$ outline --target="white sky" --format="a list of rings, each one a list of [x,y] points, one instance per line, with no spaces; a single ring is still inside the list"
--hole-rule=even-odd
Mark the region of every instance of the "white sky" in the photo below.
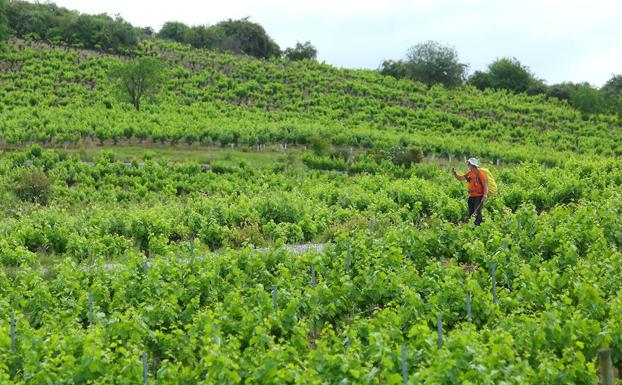
[[[226,19],[236,19],[249,16],[251,21],[261,24],[282,49],[293,46],[298,41],[310,41],[319,51],[318,60],[340,67],[376,69],[386,59],[402,59],[410,46],[429,40],[434,40],[455,47],[461,62],[469,64],[469,72],[486,69],[487,65],[499,57],[515,57],[550,85],[564,81],[580,82],[585,81],[600,87],[613,75],[622,73],[622,1],[590,0],[386,0],[289,0],[221,0],[217,1],[181,0],[55,0],[55,4],[86,13],[99,13],[118,14],[136,26],[151,26],[157,31],[165,21],[180,21],[190,25],[211,25]]]

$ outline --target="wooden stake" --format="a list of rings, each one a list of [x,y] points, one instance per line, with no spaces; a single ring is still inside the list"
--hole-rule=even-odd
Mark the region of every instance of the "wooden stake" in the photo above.
[[[603,385],[614,385],[614,379],[612,362],[611,357],[611,350],[608,348],[604,348],[599,350],[599,356],[600,378],[600,383]]]

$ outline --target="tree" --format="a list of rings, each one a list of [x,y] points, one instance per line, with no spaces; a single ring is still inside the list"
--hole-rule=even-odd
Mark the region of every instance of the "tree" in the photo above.
[[[181,22],[172,21],[164,23],[164,24],[158,33],[158,37],[165,39],[173,40],[178,42],[187,43],[187,34],[190,28],[185,24]]]
[[[608,110],[615,113],[622,115],[622,74],[614,75],[605,83],[605,85],[601,88],[601,92],[605,102]]]
[[[515,58],[502,58],[495,61],[488,66],[488,70],[491,87],[497,89],[506,89],[518,93],[526,91],[531,81],[532,76],[527,67],[525,67]]]
[[[398,79],[404,78],[408,76],[406,63],[402,60],[395,61],[393,60],[385,60],[383,62],[378,70],[382,75],[388,76],[392,76]]]
[[[605,112],[605,102],[602,93],[588,83],[581,83],[576,85],[576,88],[570,98],[570,104],[575,108],[585,114],[597,114]]]
[[[66,10],[58,7],[53,4],[32,4],[25,1],[10,1],[6,6],[6,13],[8,20],[8,26],[11,33],[18,37],[23,37],[26,35],[37,36],[42,39],[47,38],[48,32],[58,23],[55,19],[60,19],[60,15],[69,12]]]
[[[517,93],[525,92],[530,95],[549,93],[549,90],[542,80],[536,78],[530,71],[528,67],[524,66],[515,58],[501,58],[488,65],[487,71],[476,71],[468,78],[468,83],[481,90],[488,88],[497,89],[505,89]]]
[[[316,48],[312,45],[310,41],[308,41],[302,44],[299,42],[296,43],[295,47],[291,48],[287,48],[284,52],[284,56],[290,60],[294,61],[305,60],[316,60],[318,52]]]
[[[145,26],[147,27],[140,27],[139,30],[142,37],[145,37],[149,38],[154,36],[155,34],[155,33],[154,29],[150,26]]]
[[[573,83],[569,82],[566,82],[558,84],[554,84],[548,87],[546,94],[549,97],[554,97],[560,100],[565,100],[570,102],[572,96],[577,89],[577,85]]]
[[[215,40],[215,37],[213,33],[211,33],[207,26],[193,26],[187,31],[186,36],[186,43],[190,44],[196,48],[208,48],[212,46]]]
[[[593,114],[604,113],[608,111],[608,106],[604,97],[604,91],[597,89],[588,83],[581,83],[563,82],[565,83],[555,84],[548,87],[546,94],[550,97],[554,97],[560,100],[565,100],[574,108],[586,116]]]
[[[6,39],[8,34],[8,20],[6,14],[6,5],[5,0],[0,0],[0,42]]]
[[[447,46],[443,46],[434,41],[428,41],[410,48],[407,53],[406,71],[409,77],[414,80],[422,82],[429,86],[440,83],[449,88],[459,86],[464,82],[468,65],[459,62],[457,53],[454,48]]]
[[[258,58],[267,58],[280,56],[281,52],[279,47],[267,34],[263,27],[259,24],[249,21],[247,17],[239,20],[229,20],[220,22],[215,25],[208,28],[208,30],[213,37],[211,45],[209,48],[222,50],[240,54],[244,54]]]
[[[141,102],[143,98],[157,94],[160,86],[164,79],[165,72],[163,64],[158,59],[147,57],[136,59],[117,66],[111,70],[111,76],[116,82],[117,87],[123,98],[127,100],[134,106],[137,111],[140,111]]]
[[[468,83],[479,89],[483,91],[488,88],[492,88],[492,84],[490,74],[487,72],[480,71],[476,71],[468,78]]]
[[[9,2],[7,8],[8,24],[12,33],[19,37],[34,39],[43,39],[79,47],[102,49],[114,51],[120,51],[137,46],[139,38],[139,31],[119,16],[113,18],[105,14],[93,15],[82,14],[59,7],[52,3],[29,3],[24,1],[14,0]]]

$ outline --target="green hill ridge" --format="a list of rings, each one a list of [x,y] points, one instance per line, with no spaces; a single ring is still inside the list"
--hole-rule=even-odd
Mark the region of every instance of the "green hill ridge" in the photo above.
[[[493,159],[516,161],[531,159],[548,160],[560,158],[558,152],[571,151],[576,153],[614,155],[622,154],[620,122],[617,116],[599,115],[586,119],[566,104],[540,96],[516,95],[501,91],[482,92],[470,87],[450,90],[435,86],[430,89],[419,83],[383,76],[374,71],[343,69],[312,61],[293,62],[285,59],[264,60],[194,49],[177,43],[155,40],[144,41],[135,56],[157,56],[166,63],[166,80],[159,95],[139,112],[118,101],[107,72],[117,63],[131,58],[63,47],[54,47],[39,42],[12,40],[1,55],[0,132],[6,146],[17,146],[34,141],[55,146],[76,144],[87,138],[116,142],[123,140],[151,140],[166,143],[255,145],[269,143],[307,144],[313,136],[318,136],[337,146],[386,147],[400,143],[420,147],[424,153],[448,156],[464,156],[474,153]]]

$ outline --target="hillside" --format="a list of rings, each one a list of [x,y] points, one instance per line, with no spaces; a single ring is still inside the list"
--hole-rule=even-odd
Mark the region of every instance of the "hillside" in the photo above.
[[[268,384],[455,385],[472,384],[597,385],[600,348],[610,348],[612,365],[622,369],[622,180],[620,120],[613,116],[583,116],[563,103],[535,97],[467,88],[448,90],[384,77],[372,71],[338,69],[321,63],[262,60],[197,50],[161,41],[147,41],[136,54],[162,57],[167,69],[161,93],[138,110],[118,100],[107,73],[126,58],[14,39],[0,56],[0,355],[0,384]],[[464,157],[476,155],[495,177],[500,189],[483,202],[484,221],[478,227],[467,214],[467,185],[451,177],[452,166],[465,173]]]
[[[427,154],[454,156],[477,154],[486,158],[512,161],[556,158],[561,150],[588,154],[615,155],[622,153],[620,122],[615,116],[598,116],[585,121],[579,113],[564,104],[535,97],[467,88],[451,91],[435,87],[429,90],[416,83],[382,76],[372,71],[339,69],[315,62],[292,62],[282,59],[262,60],[192,49],[176,44],[159,41],[146,41],[139,51],[139,55],[156,55],[165,59],[168,72],[163,92],[139,114],[116,100],[106,72],[116,62],[127,59],[90,52],[49,46],[35,42],[13,41],[1,57],[0,132],[8,146],[35,141],[59,146],[78,143],[85,138],[96,138],[101,141],[146,140],[174,143],[227,144],[248,145],[275,143],[305,144],[316,134],[336,145],[371,147],[384,147],[399,143],[418,146]]]

